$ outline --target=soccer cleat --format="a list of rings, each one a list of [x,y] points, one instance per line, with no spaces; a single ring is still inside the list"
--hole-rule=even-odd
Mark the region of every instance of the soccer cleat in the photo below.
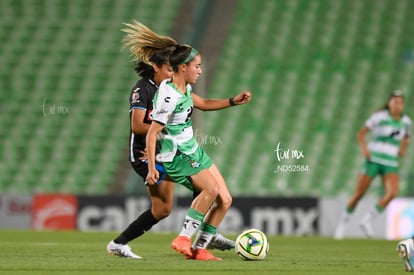
[[[368,221],[362,221],[360,224],[360,226],[363,231],[368,238],[372,238],[374,234],[373,229],[370,222]]]
[[[413,249],[414,251],[413,238],[411,238],[399,242],[397,246],[397,251],[399,252],[399,256],[402,258],[405,270],[405,271],[409,272],[413,272],[414,256]]]
[[[141,259],[141,257],[133,253],[129,245],[117,244],[113,241],[111,241],[107,246],[107,251],[109,254],[121,257],[139,259]]]
[[[197,260],[201,260],[208,261],[212,260],[219,261],[223,259],[216,257],[205,249],[197,249],[193,251],[192,259]]]
[[[223,251],[228,250],[234,249],[235,247],[235,242],[231,240],[226,238],[222,235],[218,233],[216,233],[207,247],[209,249],[218,249]]]
[[[334,235],[334,239],[339,240],[343,239],[344,237],[345,228],[345,224],[341,223],[337,225]]]
[[[193,254],[191,247],[191,241],[189,237],[183,236],[177,236],[173,241],[171,244],[171,248],[182,254],[188,259],[192,258]]]

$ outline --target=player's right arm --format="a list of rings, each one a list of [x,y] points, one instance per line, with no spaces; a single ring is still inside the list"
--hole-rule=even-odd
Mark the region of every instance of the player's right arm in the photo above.
[[[143,135],[147,134],[150,124],[145,123],[144,120],[144,119],[146,115],[146,110],[135,108],[133,110],[132,108],[131,121],[131,129],[134,134],[139,134]]]
[[[132,90],[129,100],[130,104],[131,122],[131,131],[135,134],[141,135],[145,135],[149,128],[149,122],[147,116],[149,109],[152,109],[152,104],[150,104],[152,100],[151,93],[151,87],[153,86],[148,85],[145,79],[141,79]]]
[[[357,137],[357,139],[359,143],[363,154],[366,159],[370,159],[370,155],[366,141],[366,135],[370,130],[367,126],[363,126],[358,132]]]
[[[156,184],[159,178],[159,173],[155,165],[156,145],[158,132],[159,133],[164,127],[165,126],[157,122],[153,122],[149,128],[146,138],[147,149],[148,165],[148,173],[146,179],[147,183],[151,185],[152,185]]]

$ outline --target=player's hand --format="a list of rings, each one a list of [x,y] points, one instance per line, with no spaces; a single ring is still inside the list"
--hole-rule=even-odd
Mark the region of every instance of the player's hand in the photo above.
[[[143,155],[138,159],[144,162],[145,161],[148,159],[147,154],[146,148],[143,150],[139,152]]]
[[[364,157],[368,160],[370,160],[371,156],[370,152],[368,150],[363,152]]]
[[[148,173],[146,179],[146,183],[149,185],[154,185],[158,182],[159,178],[159,174],[158,170],[150,168],[148,168]]]
[[[235,97],[234,96],[233,100],[236,105],[241,105],[250,102],[250,101],[252,97],[251,92],[247,91],[244,91],[240,93]]]

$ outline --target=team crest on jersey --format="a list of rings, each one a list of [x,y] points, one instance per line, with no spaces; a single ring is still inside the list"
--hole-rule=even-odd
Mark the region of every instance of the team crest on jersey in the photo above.
[[[398,136],[400,134],[400,130],[398,129],[393,129],[392,133],[390,135],[391,138]]]
[[[134,103],[138,103],[139,101],[139,99],[140,97],[138,92],[134,92],[133,94],[132,92],[131,98],[131,102]]]
[[[198,168],[200,165],[200,163],[196,161],[192,160],[191,159],[190,164],[192,167],[193,168]]]

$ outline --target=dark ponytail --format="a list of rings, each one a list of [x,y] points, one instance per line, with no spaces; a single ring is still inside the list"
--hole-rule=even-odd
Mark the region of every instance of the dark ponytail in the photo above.
[[[154,53],[149,59],[152,65],[146,64],[145,62],[141,61],[137,63],[134,69],[140,77],[147,79],[153,79],[154,77],[154,71],[153,66],[156,66],[160,68],[165,64],[169,62],[169,57],[171,53],[171,50],[164,50],[166,51],[158,52]]]

